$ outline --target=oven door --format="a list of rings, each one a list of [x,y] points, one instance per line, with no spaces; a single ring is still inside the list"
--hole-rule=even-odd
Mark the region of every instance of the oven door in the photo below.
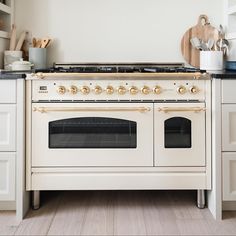
[[[155,166],[205,166],[205,103],[166,103],[164,104],[155,104],[154,121],[154,127],[155,162]]]
[[[153,104],[119,103],[34,103],[32,106],[32,167],[49,167],[100,166],[153,166]]]

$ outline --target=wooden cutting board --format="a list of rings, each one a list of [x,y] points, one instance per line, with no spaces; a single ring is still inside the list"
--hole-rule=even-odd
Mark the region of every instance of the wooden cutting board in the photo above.
[[[211,25],[210,25],[208,17],[205,15],[200,15],[198,21],[197,25],[193,27],[186,31],[181,41],[181,48],[182,54],[187,63],[193,66],[194,67],[199,68],[200,66],[200,51],[192,46],[190,39],[196,37],[206,42],[210,39],[214,39],[216,43],[219,38],[219,32],[216,28]]]

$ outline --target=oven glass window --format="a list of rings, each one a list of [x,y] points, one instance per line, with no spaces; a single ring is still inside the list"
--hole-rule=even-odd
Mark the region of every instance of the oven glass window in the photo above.
[[[192,144],[191,143],[191,121],[188,119],[180,117],[174,117],[165,121],[165,144],[165,148],[191,148]]]
[[[54,121],[49,123],[49,148],[114,148],[137,148],[137,123],[132,121],[127,120],[110,118],[94,117],[84,117],[82,118],[76,118],[61,120]]]

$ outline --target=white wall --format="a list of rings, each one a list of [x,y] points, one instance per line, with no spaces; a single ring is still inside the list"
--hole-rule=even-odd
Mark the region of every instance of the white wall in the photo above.
[[[199,14],[207,14],[212,25],[217,26],[222,23],[223,17],[223,0],[16,0],[15,7],[16,13],[15,20],[19,31],[24,29],[32,31],[33,35],[37,37],[50,36],[55,40],[52,46],[49,50],[48,57],[49,62],[120,62],[141,61],[164,62],[183,62],[180,47],[181,39],[186,30],[196,24]]]

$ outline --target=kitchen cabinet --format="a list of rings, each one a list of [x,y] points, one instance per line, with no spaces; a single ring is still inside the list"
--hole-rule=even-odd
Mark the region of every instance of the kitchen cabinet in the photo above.
[[[213,74],[212,89],[212,189],[208,195],[209,208],[216,219],[221,220],[222,218],[222,211],[227,210],[236,210],[236,100],[235,96],[236,74],[232,72],[224,72],[226,73]]]
[[[0,76],[0,86],[2,89],[0,95],[0,210],[16,210],[16,215],[17,221],[21,221],[29,208],[29,196],[26,192],[25,181],[25,82],[23,78],[15,79],[2,79]]]
[[[7,151],[7,152],[11,151],[15,152],[16,150],[16,142],[15,138],[16,132],[16,105],[12,104],[8,105],[9,104],[0,104],[0,151]]]
[[[16,118],[17,120],[16,111],[16,80],[0,80],[0,87],[3,88],[3,92],[0,96],[0,201],[15,201],[15,177],[16,147]]]
[[[226,201],[235,201],[236,199],[236,152],[230,152],[232,153],[225,152],[223,153],[222,154],[222,161],[223,179],[223,200]]]
[[[6,0],[1,2],[0,3],[0,38],[10,38],[10,33],[9,33],[11,29],[11,25],[13,24],[14,17],[14,0]]]
[[[227,33],[226,37],[229,39],[236,39],[236,0],[225,0],[225,21],[227,28]]]
[[[221,103],[222,117],[222,123],[221,127],[222,137],[222,163],[223,197],[223,201],[236,201],[236,103],[235,92],[236,80],[222,80],[221,83],[222,99]]]
[[[15,199],[15,157],[15,153],[0,152],[0,201],[14,201]]]
[[[223,104],[222,107],[222,138],[223,136],[222,143],[222,151],[224,152],[235,151],[236,153],[236,104]]]

